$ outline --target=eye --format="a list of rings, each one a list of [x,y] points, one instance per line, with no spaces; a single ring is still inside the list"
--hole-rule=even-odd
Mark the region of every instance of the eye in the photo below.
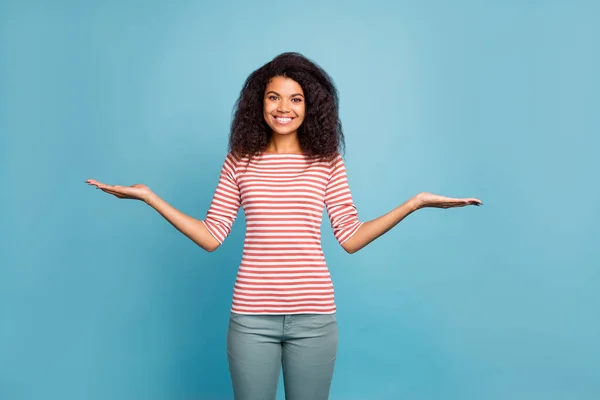
[[[298,103],[302,102],[302,99],[298,97],[297,98],[293,98],[292,101],[293,102]]]
[[[268,99],[271,100],[275,101],[277,100],[277,96],[273,95],[268,96]]]

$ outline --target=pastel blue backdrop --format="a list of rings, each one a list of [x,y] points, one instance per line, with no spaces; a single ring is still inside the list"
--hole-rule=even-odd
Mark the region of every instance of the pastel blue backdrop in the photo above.
[[[363,221],[380,216],[420,191],[482,198],[484,207],[420,211],[355,255],[344,254],[324,219],[323,243],[337,292],[340,348],[330,399],[442,399],[446,400],[565,399],[600,399],[600,283],[598,153],[600,146],[599,3],[590,1],[305,1],[301,2],[227,1],[3,1],[0,5],[0,399],[154,400],[232,399],[224,344],[233,284],[243,244],[244,220],[242,212],[225,244],[213,254],[203,252],[143,203],[119,200],[85,185],[87,177],[115,184],[144,183],[181,211],[203,219],[211,199],[226,150],[232,108],[246,75],[283,51],[298,51],[320,63],[333,77],[341,95],[341,113],[347,139],[346,161],[353,195]]]

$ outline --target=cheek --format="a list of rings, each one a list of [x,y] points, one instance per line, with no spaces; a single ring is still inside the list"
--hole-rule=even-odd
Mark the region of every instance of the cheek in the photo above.
[[[264,114],[268,114],[270,110],[269,109],[269,104],[265,102],[264,104],[263,102],[263,112]]]
[[[303,104],[302,106],[298,106],[296,109],[296,114],[302,118],[303,119],[305,115],[306,112],[305,107]]]

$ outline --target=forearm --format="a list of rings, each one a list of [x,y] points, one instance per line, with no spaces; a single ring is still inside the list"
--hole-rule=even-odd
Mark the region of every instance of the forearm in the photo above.
[[[416,198],[412,198],[388,213],[370,221],[364,222],[356,232],[341,246],[349,253],[354,253],[361,249],[390,230],[410,214],[420,208],[419,204]]]
[[[213,237],[201,221],[196,219],[181,212],[172,206],[155,194],[152,194],[144,201],[153,208],[169,222],[173,226],[205,250],[211,252],[215,250],[219,246],[219,242]]]

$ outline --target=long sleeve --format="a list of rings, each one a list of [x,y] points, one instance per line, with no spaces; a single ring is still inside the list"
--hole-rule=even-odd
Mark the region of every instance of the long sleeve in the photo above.
[[[359,229],[362,224],[358,217],[358,213],[352,198],[347,178],[346,169],[342,158],[339,154],[333,161],[331,167],[330,178],[326,187],[325,199],[325,203],[334,235],[341,245],[346,241]]]
[[[221,244],[229,234],[232,226],[237,216],[241,202],[240,197],[240,191],[236,179],[236,160],[230,152],[225,159],[221,172],[217,187],[205,219],[202,221],[213,237]]]

